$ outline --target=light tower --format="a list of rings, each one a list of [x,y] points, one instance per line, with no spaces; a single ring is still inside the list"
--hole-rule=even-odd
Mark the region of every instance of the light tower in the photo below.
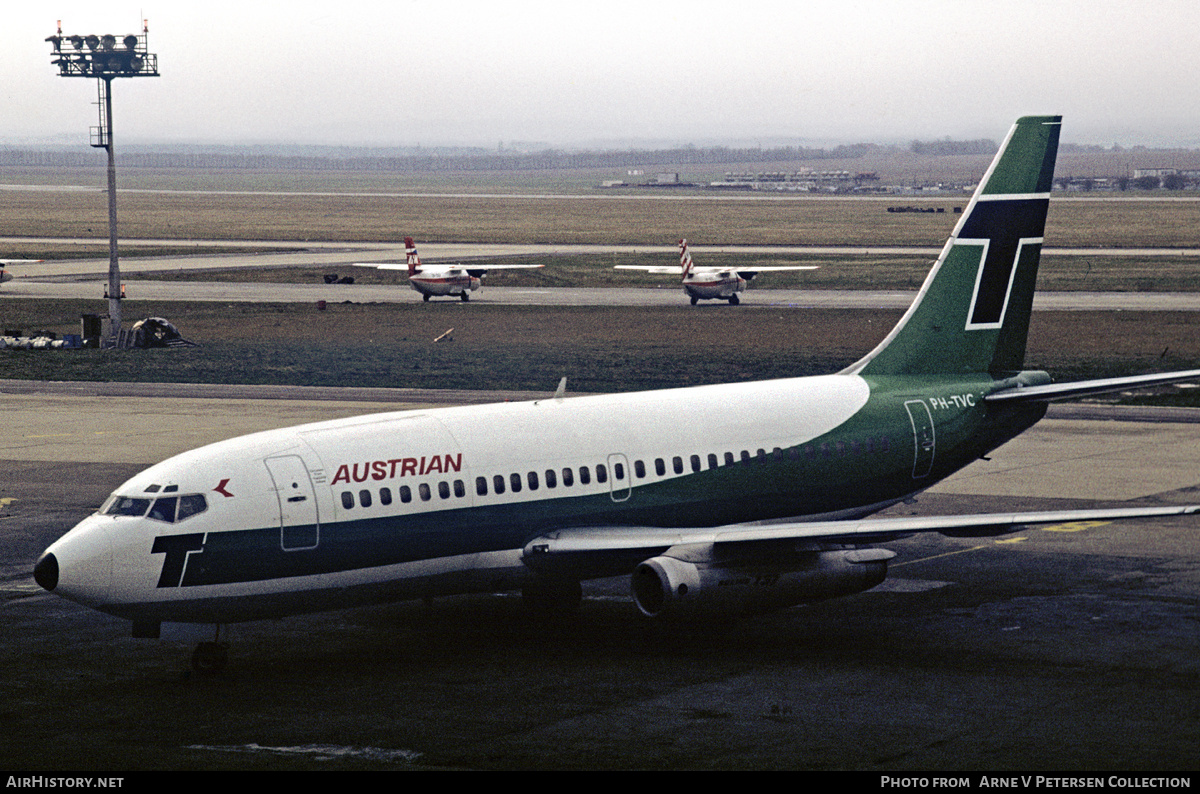
[[[116,175],[113,142],[111,84],[115,77],[158,77],[157,56],[147,52],[148,26],[144,20],[141,35],[131,33],[119,40],[111,34],[63,36],[60,20],[56,35],[46,38],[52,45],[52,64],[58,67],[60,76],[96,78],[98,86],[99,126],[91,129],[91,146],[107,150],[107,162],[110,260],[108,285],[109,311],[111,334],[106,345],[115,345],[121,325],[121,283],[118,260],[116,197]]]

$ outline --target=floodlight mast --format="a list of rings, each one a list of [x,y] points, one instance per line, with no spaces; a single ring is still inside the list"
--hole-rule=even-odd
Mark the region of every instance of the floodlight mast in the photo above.
[[[119,41],[112,34],[63,36],[60,19],[56,35],[46,38],[52,45],[53,65],[58,66],[60,77],[95,77],[98,84],[100,126],[91,129],[91,147],[107,149],[107,166],[110,258],[107,294],[109,302],[110,336],[103,344],[110,347],[116,346],[122,321],[121,310],[122,289],[119,268],[116,199],[116,174],[113,141],[111,84],[115,77],[158,77],[157,55],[147,52],[148,23],[144,19],[142,33],[128,35]]]

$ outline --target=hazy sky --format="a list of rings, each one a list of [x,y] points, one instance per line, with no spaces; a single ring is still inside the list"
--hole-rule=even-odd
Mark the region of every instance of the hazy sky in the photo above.
[[[60,0],[52,4],[8,3],[0,31],[0,142],[87,142],[88,128],[97,124],[95,80],[58,77],[47,41],[61,16],[64,34],[136,33],[148,17],[150,51],[158,54],[161,78],[117,80],[114,84],[116,141],[232,143],[265,142],[395,145],[483,145],[537,140],[564,147],[600,142],[712,143],[901,141],[946,137],[1000,139],[1017,115],[1063,113],[1064,140],[1084,143],[1200,146],[1200,2],[1189,0],[907,0],[611,2],[438,0],[283,2]]]

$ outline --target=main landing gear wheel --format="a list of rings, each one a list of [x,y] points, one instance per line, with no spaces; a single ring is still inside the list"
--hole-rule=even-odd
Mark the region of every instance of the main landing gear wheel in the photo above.
[[[227,666],[229,644],[222,642],[200,642],[192,655],[192,667],[197,672],[207,674],[214,674],[222,671]]]
[[[691,300],[691,305],[697,305],[698,301],[698,297],[692,296],[690,300]]]
[[[469,300],[469,294],[470,293],[465,292],[461,293],[461,301],[464,302],[468,302]]]
[[[730,305],[733,306],[739,305],[740,300],[737,294],[732,294],[728,300]]]
[[[423,301],[425,302],[429,302],[430,300],[430,295],[426,294],[423,294]]]

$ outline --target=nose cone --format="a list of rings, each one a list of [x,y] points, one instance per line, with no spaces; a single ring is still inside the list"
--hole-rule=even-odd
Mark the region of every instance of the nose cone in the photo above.
[[[49,547],[34,567],[34,578],[39,585],[55,594],[89,606],[102,607],[108,600],[112,583],[113,553],[106,525],[111,519],[93,516],[81,523]]]
[[[34,579],[38,585],[49,591],[54,591],[58,583],[59,571],[57,559],[53,553],[45,552],[34,567]]]

